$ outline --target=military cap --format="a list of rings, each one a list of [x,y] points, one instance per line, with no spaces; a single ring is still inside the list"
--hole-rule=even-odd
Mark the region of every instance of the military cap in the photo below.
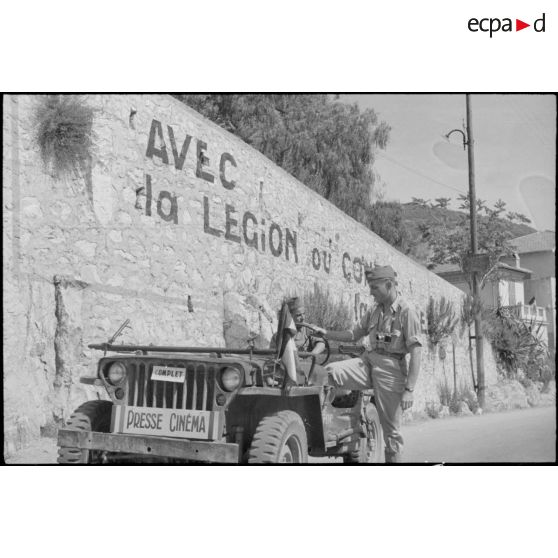
[[[296,314],[303,314],[305,310],[302,301],[297,297],[293,297],[287,301],[288,306],[291,313]]]
[[[365,273],[366,278],[368,281],[376,279],[395,279],[397,275],[391,266],[375,266],[374,268],[366,270]]]

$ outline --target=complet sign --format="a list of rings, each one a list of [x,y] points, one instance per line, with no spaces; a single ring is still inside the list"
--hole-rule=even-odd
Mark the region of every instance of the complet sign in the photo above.
[[[162,366],[154,366],[153,369],[151,378],[152,380],[173,382],[178,383],[184,383],[186,375],[186,369],[182,368]]]

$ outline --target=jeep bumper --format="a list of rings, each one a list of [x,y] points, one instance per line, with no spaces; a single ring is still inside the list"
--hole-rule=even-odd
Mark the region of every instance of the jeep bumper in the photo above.
[[[78,448],[82,450],[91,450],[104,451],[112,453],[133,454],[140,456],[174,458],[219,463],[239,463],[240,459],[239,445],[235,443],[211,442],[201,442],[175,438],[106,433],[60,429],[58,433],[58,447],[65,447]]]

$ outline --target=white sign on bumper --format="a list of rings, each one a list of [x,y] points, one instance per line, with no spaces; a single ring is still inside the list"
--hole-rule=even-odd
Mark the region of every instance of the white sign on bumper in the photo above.
[[[164,409],[146,407],[126,406],[116,405],[114,411],[112,433],[122,433],[209,440],[216,440],[219,436],[220,412],[194,410]]]

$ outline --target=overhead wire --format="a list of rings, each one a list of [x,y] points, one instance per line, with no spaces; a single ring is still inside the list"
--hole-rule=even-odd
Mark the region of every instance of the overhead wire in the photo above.
[[[556,146],[549,145],[544,136],[543,127],[540,120],[533,115],[529,116],[512,97],[505,95],[504,98],[509,106],[518,117],[519,122],[528,127],[531,133],[538,142],[547,149],[556,151]],[[381,152],[376,155],[381,159],[383,159],[437,185],[450,189],[463,195],[467,195],[466,191],[462,190],[431,177],[418,170],[395,159]]]

